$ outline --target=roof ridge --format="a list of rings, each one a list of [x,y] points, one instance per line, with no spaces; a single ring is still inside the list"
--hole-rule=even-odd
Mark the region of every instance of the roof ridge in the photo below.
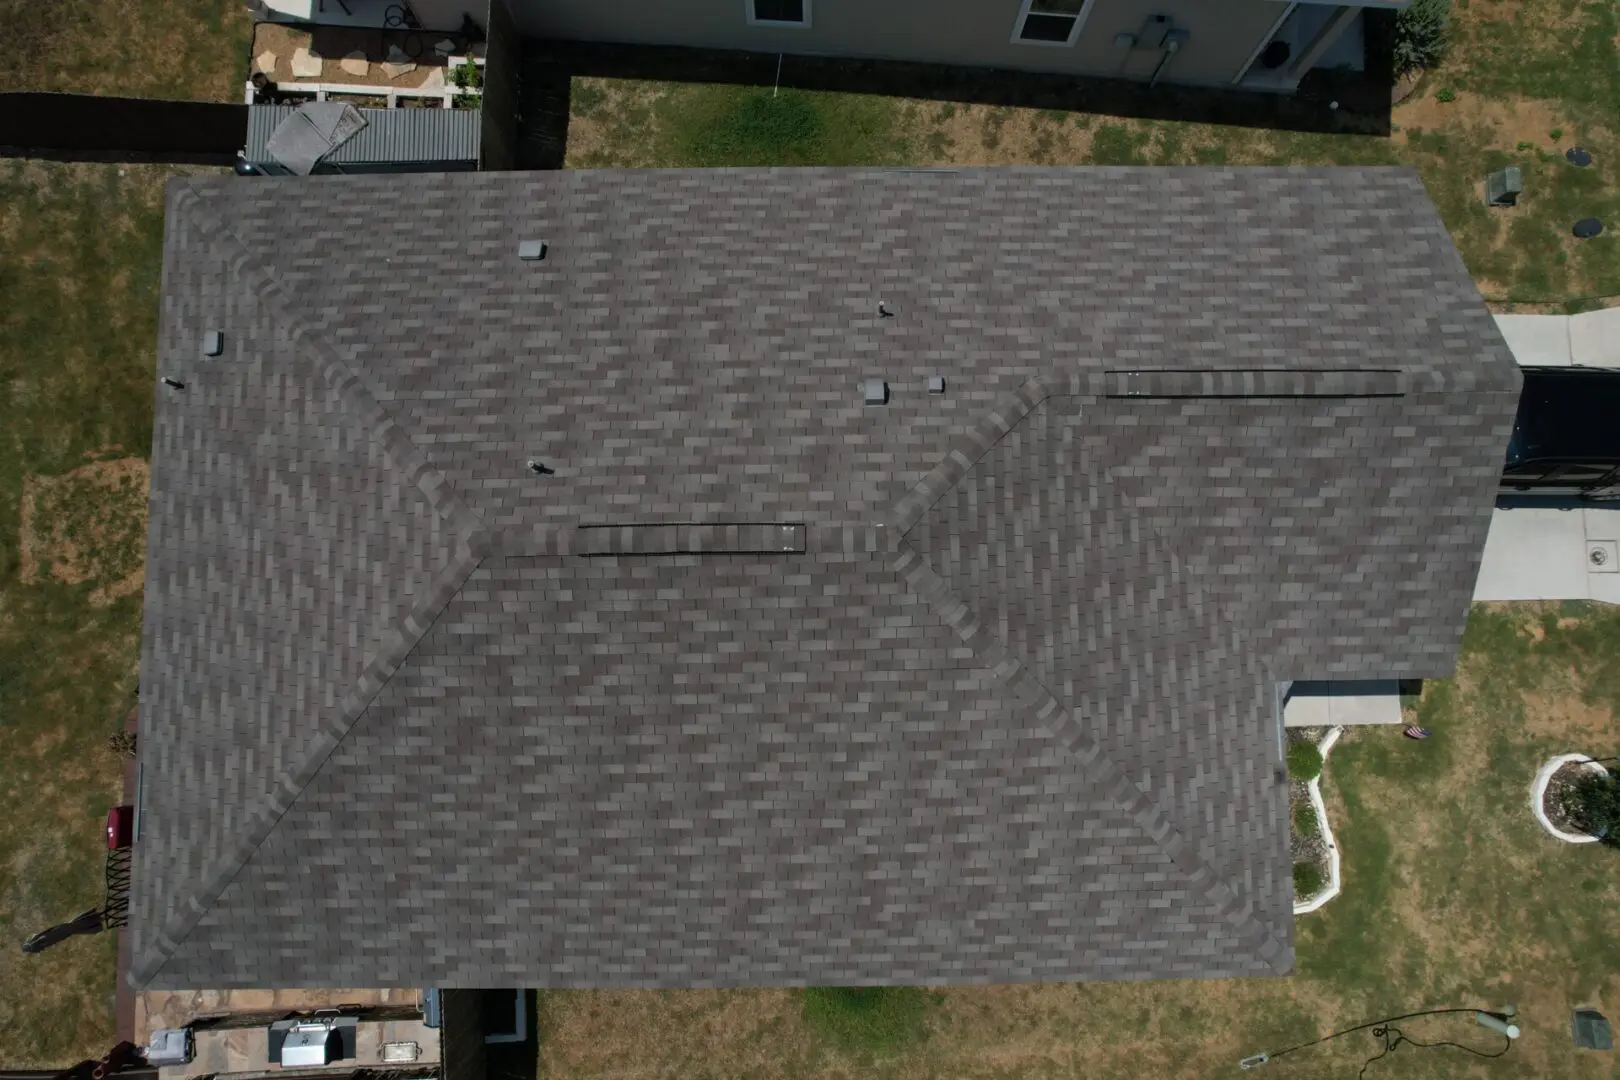
[[[286,328],[290,341],[315,353],[321,375],[338,395],[345,412],[363,423],[366,435],[382,442],[385,456],[401,465],[434,512],[449,523],[456,540],[455,556],[438,571],[430,588],[390,631],[355,683],[304,751],[277,774],[275,787],[248,815],[236,843],[208,871],[195,891],[164,922],[129,968],[129,983],[140,987],[154,979],[275,828],[424,636],[492,548],[492,536],[479,517],[460,498],[331,346],[319,338],[291,311],[289,290],[225,223],[187,181],[180,183],[171,210],[189,206],[202,233],[233,243],[239,251],[230,261],[233,272],[259,286],[254,292],[269,314]]]
[[[894,558],[892,565],[974,652],[976,657],[1011,691],[1014,700],[1062,743],[1123,811],[1133,819],[1216,908],[1222,918],[1237,929],[1260,939],[1259,954],[1270,963],[1288,949],[1245,908],[1241,898],[1200,855],[1173,822],[1168,810],[1139,787],[1109,758],[1068,708],[1034,675],[1032,667],[1013,654],[1007,644],[977,616],[973,609],[905,538],[926,513],[965,477],[973,466],[1049,397],[1062,393],[1080,397],[1098,389],[1096,376],[1068,379],[1061,373],[1033,377],[1001,399],[997,406],[954,440],[942,460],[895,505],[891,541]]]
[[[393,415],[386,410],[336,349],[310,327],[293,306],[296,290],[276,275],[267,260],[255,253],[231,227],[224,214],[207,207],[208,199],[187,182],[183,182],[172,210],[191,205],[193,219],[201,218],[202,232],[230,242],[238,251],[230,261],[233,270],[252,286],[256,297],[286,330],[290,341],[314,353],[322,375],[338,394],[346,411],[362,423],[371,436],[382,442],[388,458],[395,459],[436,512],[465,536],[483,527],[482,518],[458,495],[443,472],[433,465]]]
[[[1258,954],[1270,964],[1287,952],[1287,947],[1246,908],[1240,895],[1198,854],[1195,845],[1176,827],[1167,809],[1141,789],[1105,754],[1097,740],[1083,728],[1072,712],[1036,678],[1029,665],[1019,659],[925,559],[902,539],[895,545],[891,566],[917,595],[926,601],[973,651],[977,659],[1006,686],[1015,702],[1077,758],[1088,775],[1160,848],[1176,868],[1212,903],[1223,920],[1245,935],[1258,940]]]

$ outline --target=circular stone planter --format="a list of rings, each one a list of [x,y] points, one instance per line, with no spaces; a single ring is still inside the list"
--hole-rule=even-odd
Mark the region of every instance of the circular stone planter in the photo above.
[[[1585,762],[1584,769],[1597,774],[1606,774],[1607,770],[1602,764],[1586,761],[1591,755],[1570,753],[1556,756],[1548,760],[1537,773],[1532,789],[1531,806],[1536,819],[1549,834],[1560,841],[1573,844],[1597,843],[1597,837],[1566,832],[1553,825],[1546,815],[1543,804],[1546,791],[1552,776],[1565,765],[1574,762]]]

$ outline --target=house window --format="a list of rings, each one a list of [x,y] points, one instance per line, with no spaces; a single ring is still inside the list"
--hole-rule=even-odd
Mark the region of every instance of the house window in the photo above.
[[[1012,43],[1019,44],[1058,46],[1072,46],[1095,0],[1024,0],[1013,32]]]
[[[779,27],[806,28],[810,26],[810,12],[811,0],[744,0],[748,25]]]

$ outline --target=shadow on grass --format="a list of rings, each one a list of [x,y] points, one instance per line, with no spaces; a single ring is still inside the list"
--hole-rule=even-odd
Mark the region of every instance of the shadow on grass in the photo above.
[[[1298,132],[1386,136],[1390,133],[1391,13],[1366,11],[1367,72],[1312,71],[1292,97],[1230,88],[1151,86],[1139,81],[922,63],[674,47],[525,39],[521,59],[520,94],[523,102],[518,165],[523,168],[556,168],[562,165],[568,131],[570,78],[585,77],[815,92],[824,94],[930,100]],[[722,140],[704,148],[693,164],[809,164],[807,160],[757,160],[752,153],[770,146],[768,141],[751,142],[745,159],[721,158]],[[849,164],[824,156],[812,160],[817,164]]]
[[[1145,82],[1080,75],[1043,73],[899,61],[791,55],[677,47],[527,39],[524,44],[525,78],[533,68],[565,69],[572,76],[757,86],[1091,113],[1156,120],[1173,120],[1282,130],[1386,135],[1390,128],[1388,36],[1372,28],[1384,21],[1383,13],[1369,12],[1369,72],[1312,72],[1293,96],[1211,87],[1148,86]]]

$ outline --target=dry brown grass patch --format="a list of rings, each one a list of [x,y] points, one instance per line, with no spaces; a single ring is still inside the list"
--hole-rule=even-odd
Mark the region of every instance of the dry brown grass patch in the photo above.
[[[547,1076],[637,1077],[700,1074],[770,1078],[784,1076],[783,1062],[807,1052],[810,1040],[800,1021],[798,996],[789,990],[687,990],[561,991],[548,993],[542,1021],[547,1034],[542,1044],[542,1072]]]
[[[20,581],[33,585],[45,575],[63,584],[97,583],[89,601],[96,607],[141,590],[144,568],[141,556],[146,524],[146,496],[149,479],[149,465],[139,457],[95,461],[58,477],[24,477],[20,509],[19,549],[21,554]]]
[[[654,158],[659,130],[656,107],[669,92],[668,84],[593,78],[575,79],[573,109],[568,128],[565,167],[641,167],[659,164]]]
[[[1431,92],[1414,96],[1393,109],[1393,119],[1402,129],[1401,135],[1409,140],[1409,131],[1467,131],[1480,134],[1488,146],[1511,151],[1521,142],[1552,146],[1550,132],[1555,129],[1573,132],[1574,124],[1559,111],[1556,103],[1531,99],[1487,97],[1460,91],[1455,101],[1440,103]]]
[[[1098,119],[1092,117],[1085,127],[1076,126],[1074,114],[1052,115],[1040,110],[982,105],[933,105],[924,103],[915,111],[908,133],[929,164],[981,165],[1078,163],[1088,160]]]
[[[1607,743],[1617,730],[1614,715],[1607,706],[1584,703],[1574,692],[1557,693],[1528,693],[1524,695],[1526,729],[1534,734],[1566,738]],[[1581,747],[1577,746],[1574,752],[1580,752]]]

